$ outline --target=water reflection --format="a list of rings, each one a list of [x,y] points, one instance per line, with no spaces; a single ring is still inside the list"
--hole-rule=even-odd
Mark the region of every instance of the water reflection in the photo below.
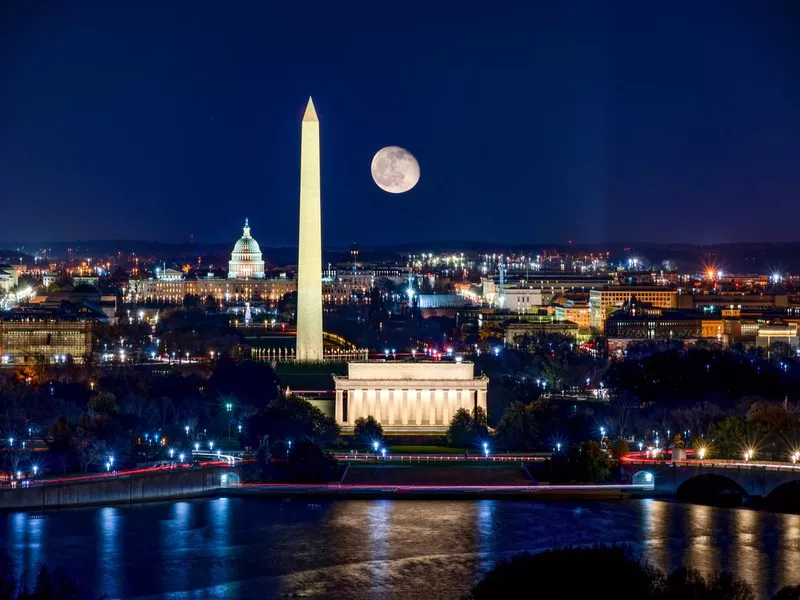
[[[370,503],[367,508],[367,525],[369,533],[369,541],[371,558],[370,567],[370,584],[377,597],[387,594],[390,564],[389,563],[389,534],[392,529],[392,509],[393,503],[389,500],[377,500]]]
[[[495,521],[495,508],[496,500],[481,500],[477,502],[476,526],[477,536],[477,545],[476,549],[480,563],[480,568],[481,572],[487,571],[491,568],[493,560],[492,559],[495,551],[494,538],[496,524]]]
[[[98,547],[96,568],[97,578],[97,589],[110,596],[117,596],[121,593],[117,587],[121,571],[124,567],[124,558],[122,548],[122,540],[120,534],[118,509],[111,507],[98,508],[95,537]]]
[[[719,561],[719,552],[717,544],[714,522],[715,509],[709,506],[701,505],[687,505],[687,517],[684,533],[687,546],[683,563],[690,568],[696,569],[706,576],[711,575],[718,569]]]
[[[763,531],[762,527],[764,518],[770,515],[743,509],[733,510],[733,519],[732,524],[734,528],[736,542],[734,546],[735,550],[732,557],[731,570],[755,588],[761,590],[764,584],[765,556],[762,552],[764,541]]]
[[[776,515],[779,538],[775,554],[775,565],[776,569],[775,578],[778,587],[800,583],[800,515],[788,514]]]
[[[256,498],[225,498],[126,507],[69,510],[47,513],[45,519],[29,519],[27,513],[0,514],[0,549],[10,553],[20,568],[29,568],[38,561],[66,570],[83,585],[116,598],[279,597],[292,596],[364,599],[389,597],[440,600],[462,597],[479,577],[499,559],[526,550],[535,551],[558,546],[616,542],[641,548],[641,557],[665,572],[686,564],[707,574],[729,568],[755,586],[757,597],[769,597],[779,586],[800,583],[800,517],[648,500],[611,502],[423,501],[340,501],[316,504],[300,501],[275,501]]]
[[[180,501],[173,504],[169,519],[161,522],[160,542],[157,546],[161,551],[169,556],[172,563],[184,563],[184,568],[166,568],[162,570],[162,589],[167,590],[180,589],[184,590],[189,588],[189,569],[185,566],[190,547],[189,532],[192,513],[192,502]],[[154,556],[152,560],[157,560],[158,556]]]
[[[650,499],[642,500],[642,512],[644,535],[642,557],[646,561],[666,572],[673,570],[670,549],[670,515],[673,504]]]

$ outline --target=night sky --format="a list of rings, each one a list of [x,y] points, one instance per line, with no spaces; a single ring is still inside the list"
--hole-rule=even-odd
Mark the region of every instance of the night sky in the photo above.
[[[796,240],[800,206],[800,3],[792,1],[645,2],[481,2],[476,10],[461,2],[207,2],[115,1],[39,2],[4,0],[0,12],[0,241],[132,239],[215,242],[237,239],[246,216],[262,246],[297,245],[300,118],[310,93],[322,122],[323,240],[326,247],[437,240],[471,240],[516,243],[592,243],[612,241],[697,242]],[[402,145],[418,157],[422,173],[419,185],[406,195],[389,195],[375,186],[369,172],[372,155],[384,145]]]

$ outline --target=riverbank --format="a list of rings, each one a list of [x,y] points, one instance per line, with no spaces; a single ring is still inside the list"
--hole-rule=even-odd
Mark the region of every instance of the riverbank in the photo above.
[[[239,482],[239,469],[225,465],[207,465],[198,467],[155,470],[147,470],[54,480],[42,480],[26,487],[0,488],[0,510],[43,510],[98,505],[132,504],[153,501],[199,497],[215,493],[232,483]]]

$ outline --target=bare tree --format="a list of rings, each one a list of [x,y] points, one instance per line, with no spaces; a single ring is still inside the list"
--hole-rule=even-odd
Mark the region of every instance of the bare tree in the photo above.
[[[70,441],[73,448],[74,448],[80,464],[81,472],[85,474],[90,465],[98,463],[103,459],[105,452],[105,442],[99,442],[93,434],[79,425],[75,430]]]
[[[611,431],[615,432],[617,439],[624,439],[633,422],[633,412],[638,406],[628,394],[624,392],[613,394],[609,404],[608,421]]]

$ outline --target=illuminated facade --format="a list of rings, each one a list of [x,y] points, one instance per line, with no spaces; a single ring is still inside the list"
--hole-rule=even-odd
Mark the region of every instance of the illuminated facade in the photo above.
[[[209,278],[205,279],[190,279],[174,281],[144,280],[130,280],[125,289],[126,302],[155,302],[176,305],[182,303],[186,294],[199,296],[202,300],[211,295],[217,302],[241,302],[252,301],[277,302],[286,294],[296,290],[296,281],[288,278],[266,279],[234,279]]]
[[[83,363],[92,350],[92,322],[79,320],[67,321],[51,319],[24,319],[16,320],[0,321],[0,360],[4,364],[31,364],[65,362],[68,356],[76,363]]]
[[[591,327],[589,305],[585,303],[569,301],[563,305],[557,305],[555,308],[555,316],[557,321],[564,322],[568,321],[577,324],[580,329],[588,329]]]
[[[263,279],[265,276],[264,268],[265,264],[257,241],[251,236],[250,231],[249,222],[246,218],[242,236],[235,244],[229,263],[228,279]]]
[[[800,339],[798,336],[798,327],[796,323],[785,323],[777,321],[768,325],[763,325],[759,327],[756,339],[757,346],[769,349],[775,344],[785,344],[793,350],[797,350],[800,345]]]
[[[440,434],[446,431],[456,411],[462,407],[471,412],[478,406],[487,410],[487,400],[488,376],[474,376],[474,364],[466,362],[354,362],[348,363],[348,376],[334,376],[336,394],[335,401],[335,418],[345,432],[353,432],[356,418],[371,416],[380,422],[385,433],[423,433]]]
[[[637,302],[657,308],[669,309],[677,307],[678,291],[651,286],[642,286],[622,287],[610,286],[603,289],[592,289],[589,293],[589,304],[590,326],[600,331],[604,331],[607,317],[634,298]]]

